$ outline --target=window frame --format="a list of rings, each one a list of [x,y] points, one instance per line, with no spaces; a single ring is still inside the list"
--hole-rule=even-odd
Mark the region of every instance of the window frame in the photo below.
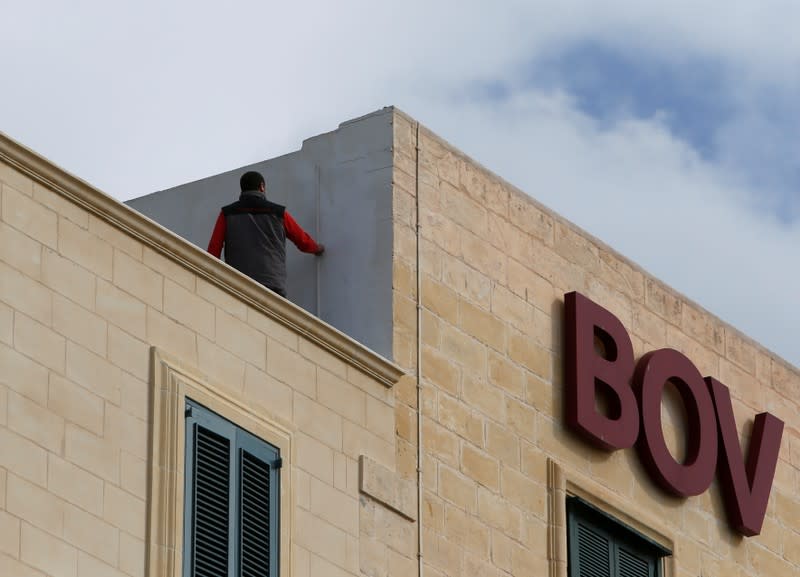
[[[292,543],[292,529],[294,518],[291,472],[293,437],[290,427],[279,414],[271,412],[266,406],[255,404],[241,393],[209,380],[207,376],[190,364],[156,347],[152,347],[151,397],[151,412],[152,422],[149,457],[148,538],[146,542],[146,575],[162,577],[183,577],[184,530],[185,448],[185,403],[187,397],[202,405],[233,424],[244,429],[278,449],[281,457],[279,501],[280,507],[278,539],[279,577],[289,577],[293,574]]]

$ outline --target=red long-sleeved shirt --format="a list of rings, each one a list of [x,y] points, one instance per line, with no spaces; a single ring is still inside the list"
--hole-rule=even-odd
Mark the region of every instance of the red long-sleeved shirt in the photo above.
[[[319,252],[319,246],[315,240],[309,235],[302,228],[293,218],[288,211],[284,211],[283,216],[283,224],[287,236],[297,247],[301,251],[307,253],[315,253]],[[208,246],[207,251],[219,259],[225,242],[226,222],[225,216],[221,211],[217,220]]]

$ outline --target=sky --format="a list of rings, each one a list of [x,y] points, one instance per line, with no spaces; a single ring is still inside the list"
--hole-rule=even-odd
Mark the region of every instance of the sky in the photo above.
[[[600,239],[694,301],[795,365],[800,367],[800,143],[800,3],[795,0],[753,0],[643,2],[639,0],[373,1],[167,0],[108,1],[0,0],[5,25],[0,40],[3,68],[0,90],[0,130],[121,201],[297,150],[305,138],[335,129],[341,122],[394,104],[491,170]]]

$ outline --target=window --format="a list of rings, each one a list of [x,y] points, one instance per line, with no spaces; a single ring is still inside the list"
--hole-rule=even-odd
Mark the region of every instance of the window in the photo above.
[[[611,517],[579,498],[570,496],[567,501],[568,535],[568,565],[570,577],[662,577],[662,557],[670,555],[669,551],[655,542]]]
[[[279,496],[279,469],[281,465],[278,449],[187,398],[186,405],[185,502],[183,577],[278,577]]]

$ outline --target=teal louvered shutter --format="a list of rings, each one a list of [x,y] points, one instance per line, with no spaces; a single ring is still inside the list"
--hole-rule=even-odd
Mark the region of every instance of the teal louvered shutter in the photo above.
[[[233,425],[192,403],[187,405],[186,422],[184,544],[184,577],[218,577],[232,575],[233,566],[232,544],[234,540],[232,525],[235,503],[235,495],[232,480],[235,431]]]
[[[656,559],[651,555],[647,555],[632,548],[620,544],[616,546],[617,552],[616,556],[617,566],[617,570],[616,574],[620,577],[657,577],[657,572]]]
[[[573,576],[578,577],[612,577],[612,544],[607,535],[596,527],[577,518],[571,528],[571,537],[570,542],[572,546],[570,558],[571,565],[574,569]]]
[[[281,463],[277,449],[194,402],[187,400],[186,423],[184,543],[184,577],[278,577],[278,520],[279,470]]]
[[[661,558],[670,554],[668,550],[577,497],[570,497],[567,501],[568,525],[568,567],[570,577],[661,577]]]
[[[275,449],[243,430],[238,430],[237,445],[239,456],[239,470],[240,498],[238,532],[240,537],[239,574],[243,577],[278,577],[278,536],[277,515],[273,509],[278,506],[278,489],[280,460]]]

